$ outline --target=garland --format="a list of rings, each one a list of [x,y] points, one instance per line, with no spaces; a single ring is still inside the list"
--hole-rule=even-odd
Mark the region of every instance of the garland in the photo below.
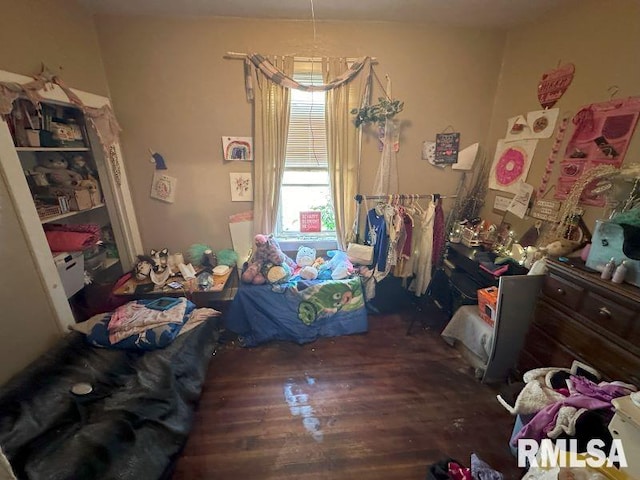
[[[545,170],[540,184],[537,190],[536,198],[542,198],[546,191],[548,182],[549,182],[555,161],[567,129],[569,121],[569,116],[567,115],[562,120],[560,125],[546,164]]]
[[[22,95],[38,107],[43,99],[39,92],[55,85],[61,88],[71,103],[79,107],[87,117],[90,123],[96,132],[104,151],[108,155],[110,146],[118,142],[118,136],[121,129],[109,104],[98,108],[86,106],[78,96],[66,85],[62,79],[51,72],[43,65],[41,73],[34,75],[34,80],[23,84],[15,82],[0,82],[0,114],[7,115],[13,111],[13,102]]]

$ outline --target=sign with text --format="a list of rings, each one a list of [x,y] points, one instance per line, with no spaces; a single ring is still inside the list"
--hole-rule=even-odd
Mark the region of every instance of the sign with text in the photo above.
[[[321,232],[321,211],[304,211],[300,213],[300,232]]]
[[[450,164],[457,163],[460,138],[460,133],[454,132],[456,133],[441,133],[436,135],[435,160],[435,165]]]

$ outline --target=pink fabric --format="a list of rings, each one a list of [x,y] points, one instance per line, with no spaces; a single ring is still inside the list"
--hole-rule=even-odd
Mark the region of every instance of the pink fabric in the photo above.
[[[46,231],[45,234],[51,250],[53,252],[76,251],[84,250],[96,244],[95,236],[85,233],[54,231]]]

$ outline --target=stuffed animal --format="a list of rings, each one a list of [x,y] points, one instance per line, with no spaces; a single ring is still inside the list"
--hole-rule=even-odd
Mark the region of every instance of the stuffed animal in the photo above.
[[[291,275],[292,269],[285,263],[278,265],[274,265],[268,262],[263,267],[262,272],[268,283],[273,284],[279,284],[284,283],[288,281]]]
[[[319,273],[317,268],[311,265],[307,265],[307,266],[302,267],[298,274],[302,279],[307,280],[314,280],[318,277],[318,273]]]
[[[77,154],[72,156],[69,162],[69,169],[79,174],[84,179],[98,178],[97,177],[96,173],[91,169],[83,155]]]
[[[33,169],[37,172],[45,174],[47,179],[51,185],[64,186],[77,186],[83,178],[80,174],[68,168],[68,163],[65,157],[60,152],[37,152],[37,161],[38,165]]]
[[[316,250],[310,247],[300,246],[297,253],[296,258],[296,262],[297,266],[302,267],[314,265],[313,264],[316,258]]]
[[[349,261],[346,252],[338,250],[331,250],[327,252],[327,256],[330,257],[330,260],[322,264],[321,269],[329,269],[331,272],[331,279],[336,280],[347,278],[354,270],[353,264]]]
[[[268,270],[274,266],[286,265],[288,268],[288,276],[295,267],[295,262],[282,252],[277,242],[272,235],[268,235],[257,234],[254,240],[254,250],[251,259],[248,261],[241,277],[243,282],[257,284],[263,283],[261,275],[266,283],[268,277]],[[281,282],[285,272],[279,271],[278,276],[274,273],[270,276],[278,279],[276,283]],[[266,272],[264,268],[268,264],[269,268]]]

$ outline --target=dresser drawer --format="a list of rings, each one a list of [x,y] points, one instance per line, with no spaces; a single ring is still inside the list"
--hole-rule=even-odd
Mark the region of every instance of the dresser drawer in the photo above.
[[[549,305],[543,303],[538,304],[535,320],[535,325],[556,343],[562,345],[562,350],[567,353],[599,370],[607,379],[629,381],[635,384],[640,384],[640,358],[636,356],[602,336],[582,323],[566,315],[562,314]],[[550,342],[547,348],[555,350]]]
[[[592,292],[587,292],[578,313],[601,326],[609,332],[626,340],[632,329],[634,317],[636,316],[636,312],[610,299],[608,299]]]
[[[573,310],[577,308],[580,302],[584,289],[560,277],[553,274],[548,274],[545,278],[542,290],[546,296],[560,303]]]

